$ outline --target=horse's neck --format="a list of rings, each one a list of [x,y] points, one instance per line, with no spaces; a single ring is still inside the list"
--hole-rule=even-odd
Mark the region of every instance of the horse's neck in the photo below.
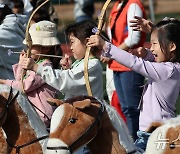
[[[110,120],[106,111],[103,114],[100,128],[97,135],[96,136],[93,141],[88,144],[88,145],[90,149],[93,154],[95,153],[100,154],[100,153],[107,154],[116,154],[120,153],[123,154],[127,152],[125,150],[119,142],[118,134],[112,125]]]
[[[10,143],[23,144],[31,140],[30,139],[30,138],[35,139],[33,138],[37,138],[35,133],[31,126],[30,127],[29,121],[27,117],[17,102],[15,102],[15,103],[9,106],[8,112],[8,116],[6,121],[4,125],[3,124],[3,129],[5,132],[8,139],[9,142],[10,140]],[[23,141],[22,139],[23,137]]]
[[[17,102],[15,102],[15,103],[9,106],[8,112],[8,116],[6,121],[2,127],[6,134],[8,142],[12,145],[19,146],[30,142],[36,139],[36,134],[32,127],[30,126],[29,121],[27,117]],[[36,149],[42,152],[42,148],[39,142],[35,143],[37,144],[32,144],[34,149]],[[26,153],[29,149],[31,152],[31,145],[28,146],[21,149],[22,154],[23,153]],[[15,149],[12,149],[12,147],[8,145],[7,144],[8,153],[15,153]]]
[[[28,122],[33,129],[36,133],[36,135],[38,138],[43,136],[48,135],[48,131],[47,133],[46,128],[44,124],[37,113],[32,106],[24,96],[20,93],[17,98],[17,102],[14,102],[14,104],[19,104],[19,108],[21,108],[25,114],[25,118],[26,117],[28,118]],[[8,96],[6,96],[3,94],[8,93],[10,92],[10,87],[6,85],[0,85],[0,91],[1,95],[4,95],[7,99]],[[46,145],[47,139],[45,140],[40,141],[41,144],[44,148]],[[15,95],[17,91],[14,88],[13,90],[13,94]],[[10,106],[13,104],[8,105]],[[14,127],[13,125],[10,126]],[[10,113],[9,111],[8,114]],[[13,114],[15,114],[14,112]]]
[[[8,116],[6,121],[3,126],[3,128],[7,137],[8,141],[13,145],[22,145],[30,142],[33,141],[38,138],[48,135],[48,133],[45,126],[35,110],[34,109],[23,95],[19,94],[19,96],[17,97],[15,102],[13,102],[9,105],[7,114]],[[27,146],[21,149],[21,153],[31,153],[27,151],[29,150],[32,154],[37,153],[39,152],[42,153],[42,148],[45,149],[46,145],[47,139],[45,139],[40,141],[33,144]],[[1,95],[4,95],[4,97],[8,98],[7,94],[9,93],[10,89],[9,87],[5,85],[1,85],[0,87],[0,91]],[[13,149],[8,146],[8,153],[14,153],[15,149]],[[16,94],[17,90],[13,90],[13,93]],[[40,143],[42,144],[40,146],[39,142]]]

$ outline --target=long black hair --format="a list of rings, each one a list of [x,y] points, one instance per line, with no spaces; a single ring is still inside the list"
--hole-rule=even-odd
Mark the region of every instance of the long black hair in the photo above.
[[[157,31],[158,42],[159,40],[160,47],[165,56],[168,61],[175,62],[180,62],[180,21],[173,18],[165,18],[167,19],[163,20],[156,24],[153,30],[153,32]],[[172,57],[171,54],[169,51],[169,45],[171,42],[175,44],[176,46],[175,52],[174,52]]]

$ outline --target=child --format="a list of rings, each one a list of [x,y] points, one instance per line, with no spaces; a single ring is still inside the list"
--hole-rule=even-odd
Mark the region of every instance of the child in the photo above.
[[[22,0],[12,0],[10,1],[14,4],[12,4],[13,6],[12,10],[14,14],[24,14],[24,4]]]
[[[141,110],[140,115],[140,121],[139,125],[140,129],[137,134],[139,138],[136,140],[135,145],[145,150],[148,138],[150,133],[145,132],[151,123],[155,121],[160,121],[175,117],[175,106],[180,90],[180,36],[180,21],[173,19],[168,19],[160,22],[153,28],[151,36],[151,46],[150,50],[153,53],[147,52],[145,59],[139,58],[129,53],[119,49],[113,45],[106,42],[96,35],[91,36],[87,45],[92,46],[90,47],[96,46],[100,49],[105,49],[105,55],[110,58],[115,60],[148,78],[148,80],[144,88],[142,99],[139,106]],[[146,61],[148,60],[154,60],[154,62]]]
[[[33,59],[29,58],[25,58],[24,57],[22,66],[23,68],[32,70],[42,77],[46,83],[59,90],[63,93],[65,94],[65,99],[73,97],[79,95],[87,95],[87,92],[85,84],[84,73],[84,60],[86,49],[86,44],[90,36],[93,35],[92,29],[96,26],[93,22],[89,21],[81,21],[83,22],[76,23],[68,26],[65,31],[70,41],[70,47],[72,51],[74,57],[76,61],[72,64],[71,69],[70,66],[70,62],[68,56],[67,56],[63,59],[61,63],[63,67],[65,70],[58,69],[54,69],[50,66],[38,66],[38,65],[34,63]],[[89,58],[88,68],[90,85],[91,85],[93,96],[97,98],[102,99],[103,92],[102,71],[102,67],[99,60],[92,54],[96,53],[96,48],[93,48]]]
[[[49,58],[41,56],[35,55],[38,54],[57,55],[59,51],[60,47],[60,43],[56,36],[57,32],[56,31],[56,26],[54,23],[47,21],[41,21],[31,26],[29,31],[32,39],[32,44],[31,57],[35,63],[39,66],[49,66],[55,68],[59,67],[59,60],[58,60],[54,58]],[[38,75],[34,72],[29,70],[23,80],[24,90],[28,98],[35,108],[39,115],[46,125],[48,127],[49,127],[50,121],[53,111],[53,109],[51,105],[46,102],[46,99],[51,97],[54,98],[57,91],[53,88],[44,82],[44,80]],[[9,85],[16,89],[21,90],[22,90],[22,84],[20,80],[21,80],[22,67],[21,66],[23,58],[25,54],[21,54],[20,56],[19,63],[14,65],[13,66],[13,70],[15,78],[15,80],[0,80],[0,83]]]

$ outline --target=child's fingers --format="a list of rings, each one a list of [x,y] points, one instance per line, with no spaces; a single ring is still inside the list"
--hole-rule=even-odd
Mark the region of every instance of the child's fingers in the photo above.
[[[67,54],[65,54],[65,58],[69,58],[70,56]]]

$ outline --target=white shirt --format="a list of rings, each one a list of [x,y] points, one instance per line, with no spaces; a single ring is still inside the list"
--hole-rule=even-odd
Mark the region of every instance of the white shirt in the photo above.
[[[41,66],[38,67],[37,74],[41,76],[44,80],[47,83],[56,89],[60,91],[65,94],[65,99],[67,99],[76,96],[84,95],[88,95],[87,92],[86,85],[85,87],[84,70],[84,60],[82,60],[80,61],[74,65],[72,69],[63,70],[57,69],[52,69],[52,67],[48,66],[43,67]],[[89,79],[93,95],[95,97],[102,100],[103,92],[102,67],[99,61],[100,60],[93,58],[95,59],[89,59],[88,67]]]

